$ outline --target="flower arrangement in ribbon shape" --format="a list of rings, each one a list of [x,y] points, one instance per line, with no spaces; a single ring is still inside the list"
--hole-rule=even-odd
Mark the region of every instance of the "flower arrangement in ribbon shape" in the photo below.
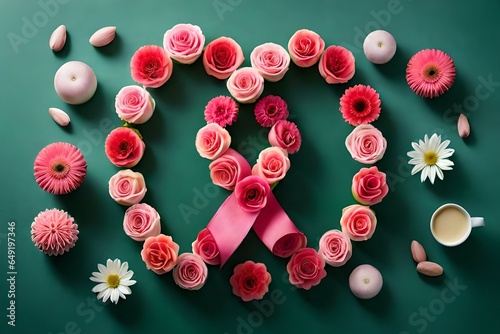
[[[223,266],[232,253],[237,249],[249,231],[253,228],[255,232],[273,254],[282,257],[289,257],[299,249],[306,246],[306,238],[295,226],[279,204],[271,190],[271,186],[282,180],[286,175],[290,165],[289,155],[298,151],[301,143],[301,137],[296,124],[285,119],[289,113],[284,102],[285,111],[280,112],[280,119],[272,125],[269,134],[269,138],[276,146],[268,147],[261,151],[255,164],[251,167],[244,157],[230,147],[231,137],[226,129],[218,123],[208,123],[197,132],[195,146],[201,157],[212,160],[209,166],[211,179],[213,183],[233,192],[221,206],[208,224],[206,229],[202,230],[193,244],[193,252],[200,255],[207,263]],[[232,230],[227,228],[227,217],[231,217]],[[257,114],[255,119],[259,121]],[[260,100],[269,99],[264,97]],[[278,97],[273,97],[282,100]]]

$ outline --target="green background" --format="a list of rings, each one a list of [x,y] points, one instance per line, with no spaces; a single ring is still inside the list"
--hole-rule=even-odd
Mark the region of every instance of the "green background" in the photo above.
[[[500,232],[497,188],[500,88],[498,16],[500,1],[315,1],[219,0],[226,8],[217,12],[213,1],[67,1],[0,1],[0,78],[1,82],[0,177],[0,332],[5,333],[239,333],[305,332],[310,333],[443,333],[498,332],[498,261]],[[104,138],[110,130],[121,124],[114,110],[114,97],[122,86],[133,84],[128,66],[131,55],[143,44],[162,44],[164,32],[179,22],[200,25],[208,42],[223,35],[232,37],[243,47],[246,67],[253,47],[269,41],[285,45],[297,29],[308,28],[320,34],[326,43],[347,46],[356,57],[356,74],[348,84],[327,85],[315,67],[304,69],[292,65],[282,81],[265,84],[264,94],[280,95],[287,101],[293,119],[302,131],[303,143],[300,152],[292,156],[289,174],[275,190],[276,197],[297,226],[308,236],[308,246],[316,248],[320,237],[326,230],[338,228],[342,208],[355,202],[350,194],[351,178],[363,165],[352,160],[343,142],[352,129],[338,111],[340,97],[346,88],[358,83],[369,84],[381,94],[382,114],[375,124],[389,141],[385,157],[376,165],[387,174],[392,189],[382,203],[374,206],[379,224],[372,240],[353,243],[353,258],[342,268],[327,267],[328,276],[309,292],[293,288],[287,280],[285,259],[274,257],[252,232],[222,270],[210,266],[208,282],[201,291],[185,291],[175,285],[170,273],[158,276],[147,270],[139,255],[142,245],[125,236],[122,227],[124,209],[108,196],[107,180],[118,170],[104,155]],[[171,79],[161,88],[150,90],[158,105],[151,121],[139,126],[147,147],[143,160],[133,169],[145,175],[148,191],[144,201],[160,211],[163,233],[172,235],[182,252],[191,251],[191,243],[229,193],[211,186],[207,160],[200,158],[194,147],[195,134],[204,124],[203,107],[214,96],[228,94],[225,83],[205,74],[201,60],[189,66],[176,64]],[[33,177],[33,160],[41,148],[54,141],[67,141],[80,147],[88,163],[88,173],[82,187],[67,196],[54,196],[39,189]],[[425,100],[413,93],[406,84],[405,67],[411,55],[424,48],[439,48],[452,56],[458,69],[455,85],[440,98]],[[54,207],[67,210],[78,222],[80,233],[76,246],[64,256],[48,257],[34,247],[30,238],[30,224],[39,212]],[[411,143],[435,132],[452,141],[454,170],[446,172],[444,181],[420,183],[419,175],[410,176],[406,153]],[[447,249],[432,239],[428,226],[431,213],[445,202],[455,202],[486,219],[486,227],[476,229],[463,245]],[[60,65],[72,59],[89,63],[98,77],[98,89],[92,100],[80,106],[65,105],[55,94],[52,77]],[[115,304],[96,302],[89,275],[110,257],[128,261],[137,282],[130,297]],[[245,303],[232,294],[229,278],[235,265],[246,260],[265,262],[273,279],[264,303]],[[266,144],[266,134],[253,119],[252,105],[242,105],[238,123],[229,128],[234,145],[251,163]],[[347,284],[350,271],[363,262],[379,267],[385,282],[380,294],[372,300],[359,300],[352,295]],[[376,66],[365,60],[361,45],[366,33],[379,28],[390,31],[399,43],[396,55],[388,64]],[[7,326],[7,224],[10,220],[16,223],[16,327]],[[412,239],[421,241],[430,259],[443,265],[446,274],[433,279],[418,275],[409,251]],[[96,49],[87,40],[98,28],[116,24],[118,36],[109,46]],[[47,45],[51,32],[62,23],[68,27],[68,42],[62,51],[54,54]],[[470,138],[460,139],[455,126],[461,104],[473,127]],[[71,126],[62,129],[47,114],[48,107],[63,108],[71,117]],[[186,205],[198,211],[186,219],[179,210]],[[25,38],[15,47],[8,36]],[[39,24],[29,32],[26,22]]]

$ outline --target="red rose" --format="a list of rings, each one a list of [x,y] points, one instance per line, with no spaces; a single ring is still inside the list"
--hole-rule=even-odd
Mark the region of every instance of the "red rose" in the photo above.
[[[124,127],[120,127],[111,131],[107,137],[105,143],[105,152],[109,160],[116,166],[129,168],[135,166],[142,158],[146,146],[137,132],[130,128]]]
[[[377,167],[375,166],[368,168],[361,168],[359,172],[353,176],[352,189],[353,197],[360,203],[366,205],[373,205],[381,202],[383,198],[387,195],[389,189],[386,180],[386,174],[379,171]]]
[[[287,265],[287,271],[289,274],[289,279],[292,284],[299,288],[302,288],[308,290],[313,286],[318,285],[323,278],[326,277],[325,262],[323,258],[312,248],[302,248],[293,255]]]
[[[242,49],[236,41],[228,37],[219,37],[211,42],[207,45],[203,54],[203,63],[206,73],[219,79],[226,79],[243,63],[244,57]]]
[[[132,57],[130,64],[132,77],[134,81],[146,87],[157,88],[163,85],[171,76],[173,68],[173,63],[166,50],[156,45],[146,45],[137,50]]]

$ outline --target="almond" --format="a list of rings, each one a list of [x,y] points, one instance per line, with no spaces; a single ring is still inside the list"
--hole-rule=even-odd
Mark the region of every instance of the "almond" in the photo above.
[[[49,44],[50,48],[54,51],[59,51],[64,47],[66,40],[66,29],[65,25],[61,25],[53,31],[49,40]]]
[[[90,44],[91,44],[96,47],[101,47],[107,45],[113,41],[116,35],[116,27],[112,26],[107,26],[109,27],[105,27],[98,30],[93,34],[89,40]]]
[[[53,120],[58,124],[62,126],[65,126],[69,124],[70,122],[70,118],[63,110],[56,108],[49,108],[49,110],[48,111]]]
[[[458,134],[459,132],[460,137],[465,138],[469,136],[470,132],[470,126],[469,122],[467,118],[464,114],[460,114],[457,125],[458,129]]]
[[[428,261],[424,261],[417,264],[417,271],[422,274],[428,276],[439,276],[443,274],[443,269],[439,264],[432,262]]]
[[[423,247],[418,241],[414,240],[411,243],[411,253],[413,258],[415,262],[419,263],[427,260],[427,256],[425,251]]]

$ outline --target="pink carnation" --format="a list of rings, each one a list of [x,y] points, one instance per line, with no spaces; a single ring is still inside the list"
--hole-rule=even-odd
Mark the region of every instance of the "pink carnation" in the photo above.
[[[208,123],[217,123],[222,127],[233,124],[237,120],[238,112],[238,106],[235,100],[228,96],[219,96],[210,100],[206,106],[204,111],[205,119]]]
[[[237,296],[241,297],[243,301],[260,300],[269,291],[268,287],[271,281],[271,276],[267,270],[266,266],[262,263],[256,263],[252,261],[246,261],[245,263],[239,264],[234,268],[234,274],[231,276],[230,281],[233,293]]]
[[[282,120],[286,120],[289,115],[288,107],[286,102],[281,97],[272,95],[268,95],[260,99],[256,104],[254,110],[255,117],[257,121],[261,126],[266,127],[271,127],[279,121]]]

